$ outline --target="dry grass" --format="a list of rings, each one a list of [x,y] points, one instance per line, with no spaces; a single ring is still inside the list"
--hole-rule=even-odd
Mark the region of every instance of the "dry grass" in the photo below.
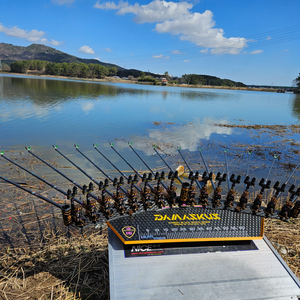
[[[300,258],[299,260],[300,252],[300,235],[299,231],[300,219],[292,219],[288,222],[283,222],[279,220],[273,219],[267,219],[265,226],[265,233],[266,237],[270,240],[274,247],[297,277],[300,278]]]
[[[105,232],[101,236],[99,232],[74,238],[60,238],[53,242],[47,244],[43,247],[34,249],[24,248],[7,249],[6,251],[1,253],[0,278],[0,299],[80,299],[109,299],[109,293],[108,259],[107,250],[107,236]]]

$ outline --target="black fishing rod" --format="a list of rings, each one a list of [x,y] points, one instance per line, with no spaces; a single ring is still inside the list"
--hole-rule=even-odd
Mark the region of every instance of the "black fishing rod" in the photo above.
[[[267,205],[266,210],[265,208],[265,213],[267,217],[274,214],[279,195],[285,191],[286,186],[294,174],[300,163],[300,160],[298,163],[291,174],[285,182],[280,187],[279,181],[277,181],[273,187],[274,191],[274,193]],[[296,186],[292,185],[289,190],[290,195],[291,193],[290,199],[288,199],[283,207],[279,213],[279,215],[283,213],[283,211],[287,210],[288,211],[290,210],[293,203],[297,198],[299,194],[300,189],[299,188],[296,192],[294,191],[295,187]],[[295,199],[295,200],[292,199],[296,198]]]
[[[18,184],[12,181],[1,176],[0,175],[0,179],[4,180],[4,181],[13,185],[25,191],[30,194],[35,196],[61,209],[63,216],[64,225],[67,226],[71,225],[72,221],[71,210],[71,206],[67,204],[63,205],[57,203],[35,192],[31,190],[21,186]]]
[[[158,155],[170,170],[171,171],[174,173],[176,171],[172,170],[172,169],[169,165],[159,153],[156,149],[156,144],[155,146],[154,144],[153,149]],[[183,182],[179,176],[175,179],[178,179],[182,185]]]
[[[228,168],[227,155],[228,149],[224,151],[225,161],[226,171],[227,177],[228,191],[230,190],[230,183],[229,172]]]
[[[98,146],[97,144],[93,144],[94,147],[96,151],[110,163],[126,180],[128,180],[128,176],[127,176],[119,169],[101,152],[97,147]],[[135,183],[133,184],[136,189],[140,192],[142,191]]]
[[[298,167],[300,164],[300,159],[298,163],[296,166],[293,171],[284,184],[286,186],[296,171]],[[280,190],[277,196],[278,198],[280,195],[283,191]]]
[[[199,152],[205,167],[207,174],[210,174],[209,170],[207,166],[203,156],[202,153],[202,149],[199,149]],[[213,185],[213,190],[217,189],[216,188],[215,184],[213,180],[214,179],[211,179],[212,187]]]
[[[53,144],[53,147],[55,150],[57,152],[67,160],[73,165],[87,177],[91,180],[98,186],[99,186],[100,182],[98,182],[92,177],[88,174],[81,168],[73,162],[67,157],[63,154],[57,149],[57,144],[55,147]],[[112,197],[113,197],[113,194],[106,189],[103,190]],[[73,145],[76,147],[79,147],[75,145]],[[90,192],[89,194],[91,195]],[[95,199],[97,200],[96,197]]]
[[[62,176],[80,189],[83,190],[83,186],[82,186],[74,181],[51,165],[38,156],[32,152],[31,151],[31,147],[25,147],[26,150],[32,155],[48,166]],[[98,200],[98,197],[91,193],[89,195],[95,199],[96,200]]]
[[[262,202],[263,198],[263,194],[265,190],[265,189],[269,189],[271,184],[271,180],[268,180],[270,175],[275,161],[278,157],[279,156],[274,155],[274,158],[270,169],[266,179],[262,178],[259,183],[259,185],[261,188],[260,192],[257,195],[251,207],[251,209],[253,212],[253,214],[256,214],[260,209]],[[270,209],[273,204],[274,208],[277,200],[276,196],[270,203],[267,208],[267,212],[265,209],[265,211],[268,215],[268,210]],[[284,191],[285,187],[283,184],[283,187],[279,187],[279,183],[278,181],[278,186],[276,182],[273,189],[277,190],[276,193],[278,193],[282,188]]]
[[[181,148],[182,147],[178,147],[177,149],[179,153],[184,161],[190,172],[192,172],[192,171],[190,167],[185,159],[182,154],[180,150]],[[197,178],[196,183],[197,185],[200,190],[201,190],[202,187],[201,186]]]
[[[244,181],[245,187],[244,186],[244,191],[241,196],[239,202],[235,208],[235,212],[240,212],[245,209],[247,208],[247,206],[249,195],[249,191],[250,186],[253,186],[254,188],[256,179],[254,176],[250,181],[249,173],[250,157],[250,156],[252,153],[251,151],[247,151],[247,159],[246,176]]]
[[[131,149],[140,159],[149,170],[155,177],[156,174],[154,172],[147,164],[140,156],[133,148],[131,145],[133,144],[131,143],[128,144]],[[167,192],[168,190],[168,188],[166,184],[162,181],[160,181],[163,186],[164,187]]]
[[[114,180],[108,175],[99,167],[93,162],[84,154],[79,150],[79,145],[74,145],[77,151],[85,158],[91,163],[101,172],[113,183],[114,183]],[[75,166],[88,177],[92,180],[93,180],[88,174],[73,163],[71,163]],[[126,190],[121,186],[119,186],[122,191],[128,196],[128,194]],[[114,195],[108,191],[106,189],[105,191],[112,197],[114,197]],[[98,185],[100,184],[96,182],[97,186]]]
[[[252,185],[254,188],[256,179],[257,178],[253,177],[250,182],[249,171],[250,161],[250,157],[252,153],[252,151],[247,151],[247,161],[246,174],[244,182],[245,186],[243,195],[247,195],[247,200],[248,198],[248,190]]]
[[[66,196],[68,196],[67,192],[66,192],[54,185],[50,183],[44,179],[28,170],[15,162],[11,160],[5,156],[3,150],[1,153],[1,157],[5,159],[23,170],[48,185],[56,190]],[[73,198],[76,202],[82,205],[83,205],[83,202],[75,198]]]
[[[113,147],[114,145],[114,143],[110,143],[111,149],[113,149],[119,156],[133,171],[142,179],[143,179],[143,176],[140,174],[139,173],[124,157]],[[155,190],[153,186],[148,182],[152,180],[152,179],[148,181],[145,181],[146,183],[150,188],[152,192]]]
[[[249,174],[250,159],[250,157],[252,153],[252,151],[247,151],[247,162],[246,175],[246,179]],[[245,183],[245,190],[246,190],[248,185]]]
[[[269,171],[266,179],[262,178],[259,183],[259,184],[261,187],[260,195],[261,194],[263,194],[265,188],[269,189],[270,188],[271,180],[270,182],[269,177],[271,173],[272,169],[276,159],[279,157],[275,155],[273,156],[273,160]]]

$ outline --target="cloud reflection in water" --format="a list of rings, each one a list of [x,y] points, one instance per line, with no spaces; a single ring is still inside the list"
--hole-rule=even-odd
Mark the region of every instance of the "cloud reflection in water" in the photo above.
[[[148,156],[153,155],[152,145],[157,145],[165,152],[171,155],[180,147],[184,150],[197,151],[201,140],[209,140],[212,134],[226,135],[230,135],[234,132],[232,128],[220,127],[216,124],[227,124],[228,122],[224,120],[215,121],[211,119],[207,119],[202,123],[193,123],[186,125],[179,125],[165,126],[161,129],[154,129],[146,130],[149,132],[148,136],[131,136],[129,141],[133,143],[134,148],[143,151]],[[114,144],[119,148],[123,148],[128,147],[127,141],[121,140]]]

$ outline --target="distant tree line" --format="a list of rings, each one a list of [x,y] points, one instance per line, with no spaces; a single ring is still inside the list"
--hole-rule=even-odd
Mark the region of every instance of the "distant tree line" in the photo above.
[[[214,76],[204,75],[190,74],[186,74],[182,76],[182,78],[178,81],[193,85],[199,85],[218,86],[238,87],[246,87],[246,85],[241,82],[237,82],[227,79],[222,79]]]
[[[54,63],[45,61],[37,60],[25,60],[21,61],[17,61],[10,64],[11,72],[22,73],[26,73],[30,70],[44,71],[46,75],[65,76],[69,77],[92,78],[103,78],[107,76],[116,76],[118,71],[116,67],[106,67],[99,64],[95,64],[75,63]]]
[[[230,87],[246,87],[246,85],[240,82],[236,82],[228,79],[222,79],[214,76],[191,74],[185,74],[181,77],[173,77],[167,72],[161,75],[148,72],[144,72],[134,69],[121,69],[119,70],[115,67],[107,67],[100,64],[88,63],[69,63],[65,62],[61,63],[50,62],[41,60],[24,60],[22,61],[16,61],[11,63],[10,66],[11,72],[20,73],[26,73],[30,70],[35,70],[44,72],[44,74],[49,75],[72,77],[89,78],[104,78],[107,76],[113,76],[137,78],[139,82],[148,82],[155,85],[160,84],[161,78],[165,77],[171,83],[176,84],[185,83],[191,85],[225,86]],[[298,80],[298,86],[299,88],[300,76],[294,81]]]

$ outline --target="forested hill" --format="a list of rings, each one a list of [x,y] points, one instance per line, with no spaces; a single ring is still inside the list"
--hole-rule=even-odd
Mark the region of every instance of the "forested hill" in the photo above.
[[[61,63],[62,65],[64,62],[64,69],[66,69],[66,64],[86,64],[86,66],[81,66],[84,70],[79,74],[85,74],[87,66],[89,65],[90,77],[96,69],[102,70],[98,75],[103,77],[107,72],[115,74],[115,71],[111,72],[109,70],[116,68],[117,74],[120,77],[125,77],[132,76],[135,78],[139,78],[139,81],[154,82],[158,79],[165,77],[172,83],[185,83],[191,85],[223,86],[236,87],[245,87],[245,84],[227,79],[222,79],[214,76],[193,74],[186,74],[181,77],[172,77],[166,72],[163,74],[157,74],[149,72],[142,72],[141,70],[133,69],[126,69],[114,64],[106,63],[100,61],[96,59],[85,59],[70,55],[47,46],[39,44],[35,44],[25,47],[4,43],[0,43],[0,59],[2,62],[2,67],[5,66],[4,70],[10,70],[10,66],[14,66],[11,71],[25,73],[29,70],[35,70],[34,66],[38,63],[47,74],[54,75],[60,75],[58,70],[62,69]],[[104,66],[108,71],[105,73],[99,65]],[[75,66],[75,70],[79,68],[79,66]],[[63,76],[71,76],[70,74],[66,74]]]
[[[95,59],[84,59],[76,57],[47,46],[39,44],[33,44],[29,46],[25,47],[12,45],[13,44],[0,43],[0,59],[4,63],[10,64],[15,61],[30,60],[39,60],[51,62],[56,63],[64,63],[62,62],[71,63],[87,63],[100,64],[106,67],[115,67],[119,70],[123,70],[123,68],[114,64],[112,64],[101,62]]]

